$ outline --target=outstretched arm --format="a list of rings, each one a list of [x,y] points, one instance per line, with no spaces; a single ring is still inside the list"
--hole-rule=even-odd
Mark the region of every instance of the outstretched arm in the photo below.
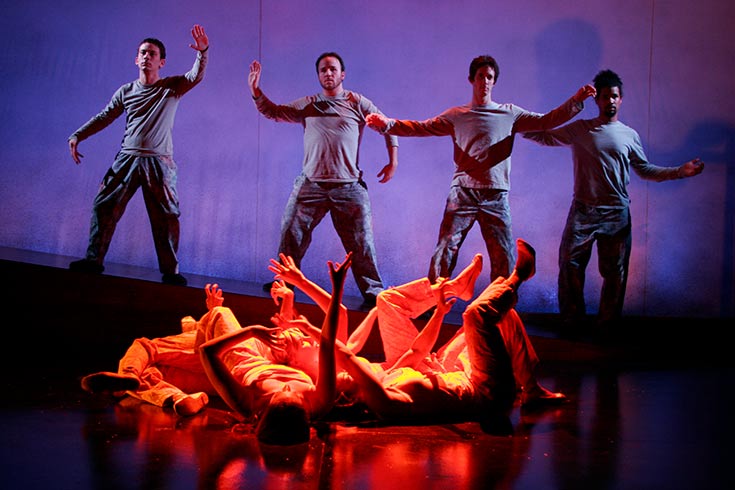
[[[333,289],[330,302],[325,317],[321,332],[319,350],[319,372],[315,392],[315,402],[312,406],[312,417],[319,417],[330,410],[336,400],[336,364],[335,349],[337,329],[340,319],[340,309],[343,293],[344,283],[347,272],[351,264],[351,253],[348,253],[343,262],[339,263],[328,262],[329,271]]]
[[[519,117],[514,124],[513,129],[515,133],[524,133],[532,131],[543,131],[558,127],[570,120],[582,110],[584,106],[583,103],[585,99],[596,94],[594,86],[590,84],[586,84],[576,91],[574,95],[568,99],[558,107],[544,114],[527,111]]]
[[[275,280],[282,280],[300,289],[319,306],[322,311],[327,312],[331,302],[331,295],[315,283],[308,279],[296,265],[292,258],[283,254],[279,254],[280,261],[271,258],[269,270],[274,273]],[[337,333],[337,338],[346,343],[348,326],[347,308],[340,304],[339,306],[340,316],[340,322]]]

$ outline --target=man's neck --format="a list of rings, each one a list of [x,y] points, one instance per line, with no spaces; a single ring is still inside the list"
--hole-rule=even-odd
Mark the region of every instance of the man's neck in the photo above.
[[[151,72],[140,70],[139,73],[139,80],[142,84],[147,85],[151,85],[155,83],[160,80],[160,76],[158,72]]]
[[[489,94],[486,96],[477,96],[473,94],[472,100],[471,101],[471,105],[474,107],[486,106],[492,103],[491,95]]]
[[[323,89],[323,91],[322,91],[325,96],[332,97],[336,96],[344,92],[344,89],[341,83],[339,86],[334,89],[330,90]]]

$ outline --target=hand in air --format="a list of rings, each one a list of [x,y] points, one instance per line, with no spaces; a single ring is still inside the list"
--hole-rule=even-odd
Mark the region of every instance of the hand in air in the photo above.
[[[283,280],[277,280],[272,283],[270,294],[276,305],[279,305],[283,299],[294,296],[294,291],[289,288]]]
[[[216,307],[222,306],[224,302],[223,295],[223,291],[219,288],[218,284],[205,284],[206,302],[207,310],[211,310]]]
[[[257,60],[251,62],[249,68],[248,79],[247,79],[249,87],[253,96],[259,95],[255,93],[259,88],[259,84],[262,70],[261,65]]]
[[[195,44],[188,45],[193,49],[198,51],[202,51],[206,50],[209,46],[208,36],[206,34],[203,27],[197,24],[192,28],[191,33],[194,40]]]
[[[282,280],[289,284],[297,286],[307,279],[296,265],[294,259],[280,252],[279,256],[280,260],[270,259],[270,264],[267,268],[274,273],[276,280]]]
[[[329,269],[330,277],[332,281],[333,287],[339,286],[340,288],[344,283],[347,272],[351,266],[352,260],[352,252],[347,253],[343,262],[341,263],[336,263],[329,260],[327,264]]]
[[[578,103],[582,103],[586,99],[590,97],[596,97],[596,91],[595,87],[591,84],[587,84],[582,87],[575,93],[573,97],[574,101]]]
[[[451,309],[456,302],[456,297],[451,297],[448,299],[445,291],[445,287],[446,281],[440,286],[439,291],[440,295],[440,299],[437,303],[436,308],[436,313],[446,315]]]

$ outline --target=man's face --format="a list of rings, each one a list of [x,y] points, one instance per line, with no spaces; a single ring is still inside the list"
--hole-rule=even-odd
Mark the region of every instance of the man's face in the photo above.
[[[159,49],[155,44],[149,43],[142,43],[139,47],[135,62],[141,71],[148,72],[157,72],[165,63],[165,59],[161,59]]]
[[[608,118],[609,119],[616,119],[622,100],[619,87],[603,87],[597,94],[595,100],[599,110],[600,115]]]
[[[481,67],[476,71],[474,79],[472,80],[473,90],[473,99],[481,101],[488,101],[491,96],[492,89],[495,83],[495,74],[494,69],[487,65]]]
[[[320,60],[318,67],[318,76],[321,87],[327,92],[332,92],[339,88],[344,78],[345,74],[341,69],[340,63],[338,59],[333,57],[328,56]]]

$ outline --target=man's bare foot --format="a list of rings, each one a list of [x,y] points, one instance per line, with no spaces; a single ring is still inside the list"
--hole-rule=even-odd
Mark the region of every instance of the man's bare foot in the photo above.
[[[209,401],[207,394],[203,392],[185,396],[173,403],[173,408],[176,413],[181,416],[191,416],[197,414],[205,408]]]
[[[477,253],[473,258],[469,265],[454,278],[450,279],[445,282],[444,289],[446,296],[454,296],[464,301],[468,301],[473,298],[475,283],[482,269],[483,263],[483,259],[482,254]]]
[[[529,244],[520,238],[516,240],[517,250],[517,258],[515,267],[508,281],[510,285],[516,288],[524,281],[532,277],[535,273],[535,249]]]
[[[112,393],[130,391],[136,391],[140,386],[140,381],[135,375],[123,375],[111,372],[100,372],[91,374],[82,378],[81,385],[84,390],[91,393],[112,392]]]

